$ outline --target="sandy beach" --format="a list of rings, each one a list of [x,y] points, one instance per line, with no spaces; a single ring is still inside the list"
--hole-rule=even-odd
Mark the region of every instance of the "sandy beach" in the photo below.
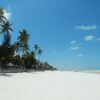
[[[47,71],[43,72],[39,72],[23,73],[16,73],[0,74],[0,100],[100,100],[100,76],[99,74],[85,73],[78,72],[60,71]]]

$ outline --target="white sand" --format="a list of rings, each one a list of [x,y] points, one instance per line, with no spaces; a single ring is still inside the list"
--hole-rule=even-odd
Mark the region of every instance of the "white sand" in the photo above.
[[[12,74],[0,75],[0,100],[100,100],[100,75],[98,74],[83,73],[77,72],[66,72],[68,71],[62,72],[58,71],[52,72],[47,71],[49,72],[42,72],[24,73],[20,73]]]

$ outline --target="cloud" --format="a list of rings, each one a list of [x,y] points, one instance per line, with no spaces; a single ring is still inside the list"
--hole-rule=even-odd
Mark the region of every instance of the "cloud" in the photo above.
[[[86,25],[82,25],[80,26],[75,26],[75,29],[83,30],[87,31],[85,30],[96,30],[98,28],[96,27],[98,26],[94,25],[89,26],[91,25],[84,26]]]
[[[72,50],[79,50],[79,47],[77,46],[73,46],[69,48]]]
[[[85,41],[90,41],[94,40],[95,37],[93,35],[89,35],[85,37]]]
[[[74,45],[78,42],[74,41],[71,41],[70,44],[72,45]]]
[[[84,39],[86,42],[90,41],[94,41],[92,40],[96,41],[100,41],[100,37],[98,37],[91,35],[89,35],[84,38]]]
[[[12,14],[10,10],[10,6],[8,6],[7,9],[4,9],[4,15],[8,21],[10,19]]]
[[[83,57],[85,55],[81,54],[76,55],[79,57]]]
[[[82,45],[82,43],[78,43],[78,42],[74,40],[70,42],[70,49],[73,50],[79,50],[81,45]]]
[[[6,10],[4,10],[4,15],[8,21],[11,17],[11,12],[10,12]]]

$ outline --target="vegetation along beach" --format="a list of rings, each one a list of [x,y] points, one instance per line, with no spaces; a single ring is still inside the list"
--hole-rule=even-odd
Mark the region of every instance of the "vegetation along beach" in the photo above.
[[[0,0],[0,100],[100,100],[100,0]]]

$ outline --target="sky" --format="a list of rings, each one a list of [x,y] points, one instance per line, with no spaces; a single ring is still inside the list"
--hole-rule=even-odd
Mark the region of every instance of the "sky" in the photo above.
[[[100,1],[98,0],[19,0],[0,0],[0,7],[2,7],[6,8],[7,12],[6,13],[7,18],[9,19],[13,26],[12,27],[14,31],[14,32],[11,33],[12,37],[12,42],[16,41],[19,34],[19,30],[25,29],[29,32],[30,36],[31,34],[29,44],[32,50],[34,44],[38,44],[43,51],[43,53],[41,57],[41,61],[46,62],[44,61],[48,61],[50,64],[59,69],[65,69],[69,70],[76,69],[74,70],[81,69],[100,69]]]

